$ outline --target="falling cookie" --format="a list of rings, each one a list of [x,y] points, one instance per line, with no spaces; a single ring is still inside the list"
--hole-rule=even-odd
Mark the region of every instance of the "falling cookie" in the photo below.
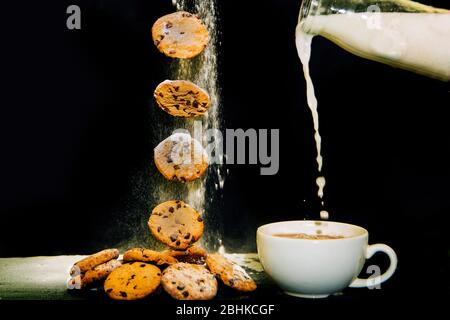
[[[233,262],[222,255],[217,253],[213,254],[208,254],[206,259],[206,263],[210,271],[221,279],[225,285],[229,286],[239,291],[246,292],[254,291],[257,287],[254,281],[247,273],[243,268]]]
[[[154,150],[154,160],[158,169],[165,178],[169,180],[173,180],[185,182],[197,179],[204,174],[208,166],[208,157],[200,142],[192,138],[188,133],[175,133],[161,142]]]
[[[180,80],[166,80],[158,85],[154,92],[154,96],[159,107],[170,115],[178,117],[194,117],[203,115],[208,109],[210,101],[208,93],[190,81]]]
[[[117,300],[135,300],[144,298],[156,291],[160,284],[161,276],[161,272],[159,268],[153,265],[141,262],[125,263],[111,272],[105,281],[104,286],[104,290],[110,298]]]
[[[152,28],[152,35],[153,41],[159,50],[167,56],[174,58],[193,58],[202,52],[208,43],[209,36],[207,28],[200,19],[196,16],[187,12],[181,11],[166,15],[158,19],[154,24]]]
[[[70,271],[70,275],[73,276],[78,275],[92,269],[97,266],[101,264],[105,263],[113,259],[117,259],[119,255],[119,251],[116,249],[108,249],[101,251],[85,258],[77,262],[73,266]]]
[[[186,263],[203,265],[205,262],[207,254],[206,250],[201,247],[197,246],[192,246],[187,249],[188,250],[183,251],[177,250],[171,250],[166,253],[175,258],[180,262],[184,262]]]
[[[123,261],[133,261],[152,262],[158,265],[168,265],[177,263],[179,261],[175,257],[168,254],[169,253],[160,252],[148,249],[142,248],[134,248],[125,252],[123,256]]]
[[[203,220],[198,212],[192,207],[180,200],[172,200],[160,204],[154,208],[148,222],[148,225],[153,235],[156,239],[174,249],[183,250],[187,248],[199,240],[203,233],[204,225]]]
[[[209,272],[206,268],[202,266],[184,263],[179,263],[170,266],[164,270],[161,282],[163,289],[174,298],[180,300],[209,300],[214,298],[217,293],[217,281],[214,275]]]

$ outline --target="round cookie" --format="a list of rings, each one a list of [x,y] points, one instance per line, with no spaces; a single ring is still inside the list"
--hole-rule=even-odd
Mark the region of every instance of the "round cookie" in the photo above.
[[[202,236],[204,227],[203,220],[198,212],[192,207],[180,200],[172,200],[160,204],[154,208],[148,222],[148,225],[153,235],[156,239],[174,249],[183,250],[187,248],[198,240]]]
[[[170,266],[164,270],[161,282],[163,289],[174,298],[180,300],[208,300],[212,299],[216,296],[218,284],[214,275],[209,272],[206,268],[202,266],[184,263],[179,263]]]
[[[123,261],[133,261],[152,262],[158,265],[167,265],[174,264],[178,262],[175,257],[163,252],[158,252],[153,250],[142,248],[134,248],[125,252],[123,256]]]
[[[208,110],[210,101],[208,93],[190,81],[180,80],[166,80],[158,85],[154,92],[155,99],[159,107],[170,115],[178,117],[194,117],[203,115]]]
[[[222,255],[217,253],[213,254],[208,254],[206,259],[206,263],[210,271],[221,279],[225,285],[229,286],[239,291],[246,292],[254,291],[257,287],[254,281],[247,273],[242,267],[236,264]]]
[[[141,262],[125,263],[111,272],[105,281],[104,286],[104,290],[110,298],[117,300],[135,300],[144,298],[151,294],[159,287],[161,279],[161,272],[159,268],[153,265]]]
[[[166,179],[185,182],[194,180],[199,178],[205,173],[208,166],[208,157],[200,142],[193,138],[188,133],[175,133],[161,142],[154,150],[154,159],[156,166],[160,172]]]
[[[82,289],[87,287],[106,278],[112,271],[123,264],[119,261],[114,259],[99,265],[90,270],[86,271],[86,273],[73,277],[69,280],[68,289]]]
[[[201,247],[197,246],[193,246],[184,251],[174,250],[167,251],[169,255],[175,258],[180,262],[184,262],[186,263],[203,265],[205,262],[207,254],[206,250]]]
[[[166,15],[158,19],[154,24],[152,28],[152,35],[153,41],[159,50],[167,56],[174,58],[193,58],[202,52],[208,43],[209,37],[208,30],[201,20],[196,16],[187,12],[181,11]]]
[[[119,255],[119,251],[116,249],[108,249],[101,251],[85,258],[75,263],[73,267],[71,268],[70,273],[71,276],[80,274],[92,269],[97,266],[101,264],[105,263],[113,259],[117,259]]]

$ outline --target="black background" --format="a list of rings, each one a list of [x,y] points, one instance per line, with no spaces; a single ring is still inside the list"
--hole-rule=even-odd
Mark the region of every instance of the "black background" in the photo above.
[[[1,49],[0,142],[0,257],[87,253],[126,242],[145,222],[153,203],[132,205],[140,199],[135,193],[134,178],[145,166],[151,176],[157,171],[152,162],[154,114],[158,112],[152,101],[153,88],[167,77],[170,60],[158,52],[151,41],[150,27],[157,18],[174,10],[170,0],[88,1],[21,1],[2,3]],[[449,191],[450,135],[448,111],[450,99],[448,84],[353,56],[318,36],[313,43],[311,69],[319,104],[325,179],[325,201],[332,220],[354,223],[370,229],[370,243],[381,242],[391,245],[399,255],[399,267],[394,277],[382,286],[389,292],[448,292],[449,241],[447,219],[450,209]],[[294,41],[294,33],[300,1],[278,0],[243,1],[223,0],[219,2],[220,31],[219,66],[223,118],[226,128],[280,128],[280,172],[274,176],[259,176],[259,166],[230,166],[221,201],[225,245],[232,251],[255,250],[254,238],[257,226],[269,222],[291,219],[318,218],[315,152],[311,114],[306,104],[305,85]],[[75,31],[66,29],[66,7],[77,3],[82,9],[82,30]],[[422,1],[449,8],[443,1]],[[384,256],[374,259],[385,267]]]

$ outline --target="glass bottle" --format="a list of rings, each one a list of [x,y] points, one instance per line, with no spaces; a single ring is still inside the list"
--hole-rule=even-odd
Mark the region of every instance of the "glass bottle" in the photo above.
[[[300,10],[298,30],[308,34],[320,35],[334,42],[346,50],[362,57],[412,71],[445,81],[450,81],[450,10],[440,9],[407,0],[304,0]]]

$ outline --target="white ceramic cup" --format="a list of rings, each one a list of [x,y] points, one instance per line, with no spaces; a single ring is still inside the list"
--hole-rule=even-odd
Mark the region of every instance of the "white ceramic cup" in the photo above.
[[[349,224],[326,221],[284,221],[263,225],[257,229],[257,248],[260,261],[266,272],[281,288],[286,294],[307,298],[324,298],[331,294],[339,292],[347,287],[360,287],[377,286],[391,277],[397,267],[397,257],[395,253],[389,246],[382,244],[368,245],[368,231],[361,227]],[[384,274],[364,279],[358,278],[366,260],[378,251],[386,253],[390,259],[390,266]],[[294,234],[303,233],[311,235],[335,235],[343,236],[343,238],[318,240],[289,238],[274,236],[276,234]]]

